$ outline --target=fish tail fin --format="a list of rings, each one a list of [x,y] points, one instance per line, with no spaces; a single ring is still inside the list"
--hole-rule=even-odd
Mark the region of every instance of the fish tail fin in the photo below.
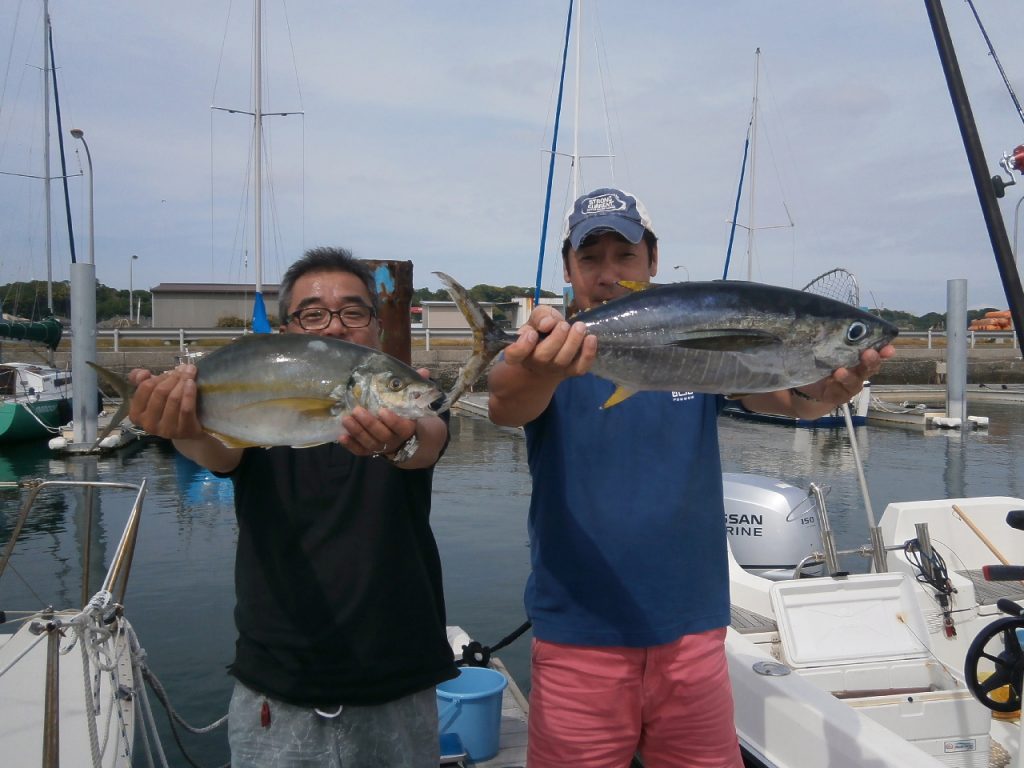
[[[116,391],[121,398],[121,404],[103,431],[97,438],[95,444],[96,445],[111,433],[114,428],[119,425],[128,414],[135,388],[127,379],[114,372],[91,361],[86,361],[87,365],[95,369],[99,377]]]
[[[466,319],[473,332],[473,351],[471,357],[461,369],[454,386],[446,395],[446,401],[443,410],[450,408],[475,381],[498,354],[516,340],[516,336],[507,333],[496,325],[492,318],[486,314],[459,283],[443,272],[433,272],[441,279],[450,295]]]

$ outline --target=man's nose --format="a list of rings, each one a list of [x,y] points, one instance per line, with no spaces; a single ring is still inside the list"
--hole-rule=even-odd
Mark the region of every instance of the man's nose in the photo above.
[[[349,328],[342,323],[341,318],[339,314],[331,314],[329,323],[325,328],[320,331],[321,335],[336,337],[346,337],[349,332]]]

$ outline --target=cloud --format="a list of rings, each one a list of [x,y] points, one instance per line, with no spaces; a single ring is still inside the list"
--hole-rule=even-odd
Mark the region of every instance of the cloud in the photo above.
[[[755,171],[757,219],[767,226],[791,215],[795,228],[755,232],[756,278],[796,286],[836,265],[847,266],[885,306],[921,313],[944,308],[946,279],[968,275],[971,306],[1005,305],[924,7],[890,0],[685,3],[651,0],[638,7],[593,0],[584,23],[580,154],[605,155],[610,136],[615,157],[582,160],[583,187],[615,182],[640,194],[656,219],[665,263],[685,265],[693,279],[721,276],[753,92],[755,48],[762,48],[761,129]],[[353,5],[317,2],[288,6],[269,0],[264,5],[266,110],[303,110],[303,117],[267,118],[266,279],[274,281],[302,249],[327,242],[348,245],[367,258],[412,259],[418,286],[440,287],[430,272],[443,269],[465,283],[530,284],[535,274],[567,4],[536,0],[502,4],[447,0],[425,3],[393,0]],[[246,179],[252,122],[243,114],[211,113],[210,105],[250,109],[251,8],[186,0],[172,6],[51,4],[65,126],[85,129],[96,166],[96,232],[99,280],[126,288],[128,258],[136,252],[135,283],[241,280],[252,274],[252,186]],[[0,170],[40,166],[40,19],[6,6],[0,10],[0,35],[12,45],[0,103]],[[955,3],[945,7],[992,174],[1002,153],[1024,141],[1024,131],[968,9]],[[0,281],[42,276],[41,191],[25,180],[0,176]],[[545,288],[560,289],[557,244],[572,185],[566,157],[558,157],[552,189]],[[997,23],[1016,9],[1011,0],[993,0],[980,10],[1011,82],[1019,82],[1024,60],[1012,30]],[[571,51],[558,151],[570,153],[573,144],[575,57]],[[75,175],[70,192],[80,249],[85,241],[85,178]],[[55,226],[55,276],[67,276],[67,237]],[[1011,188],[1000,206],[1011,230],[1019,188]],[[738,237],[733,274],[745,273],[745,237]],[[78,175],[82,162],[69,142],[69,171]]]

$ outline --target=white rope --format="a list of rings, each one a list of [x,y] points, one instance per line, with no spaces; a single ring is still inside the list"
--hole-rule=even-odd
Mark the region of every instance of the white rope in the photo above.
[[[136,686],[135,690],[136,710],[140,715],[140,730],[146,735],[145,746],[150,766],[154,766],[152,751],[154,743],[159,763],[163,768],[168,768],[168,763],[153,715],[146,688],[143,671],[144,661],[146,654],[139,643],[134,628],[130,628],[128,637],[131,653],[131,660]],[[149,736],[153,737],[151,742]]]
[[[50,432],[55,433],[60,432],[63,428],[62,426],[54,427],[51,426],[42,421],[34,411],[29,407],[29,403],[25,402],[21,402],[16,404],[22,406],[23,410],[25,411],[45,429]]]
[[[101,768],[101,756],[99,748],[97,729],[95,719],[100,709],[100,703],[98,697],[98,691],[91,695],[90,655],[87,643],[83,637],[83,641],[80,645],[82,660],[83,682],[86,701],[92,706],[86,706],[85,711],[89,737],[90,751],[94,768]]]

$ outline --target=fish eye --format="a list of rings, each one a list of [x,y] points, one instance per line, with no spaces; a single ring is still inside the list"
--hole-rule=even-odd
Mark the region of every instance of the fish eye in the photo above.
[[[387,386],[390,391],[395,392],[401,391],[403,387],[403,380],[399,377],[395,376],[388,379]]]
[[[846,337],[848,342],[858,342],[868,335],[868,328],[866,324],[860,321],[855,321],[847,329]]]

